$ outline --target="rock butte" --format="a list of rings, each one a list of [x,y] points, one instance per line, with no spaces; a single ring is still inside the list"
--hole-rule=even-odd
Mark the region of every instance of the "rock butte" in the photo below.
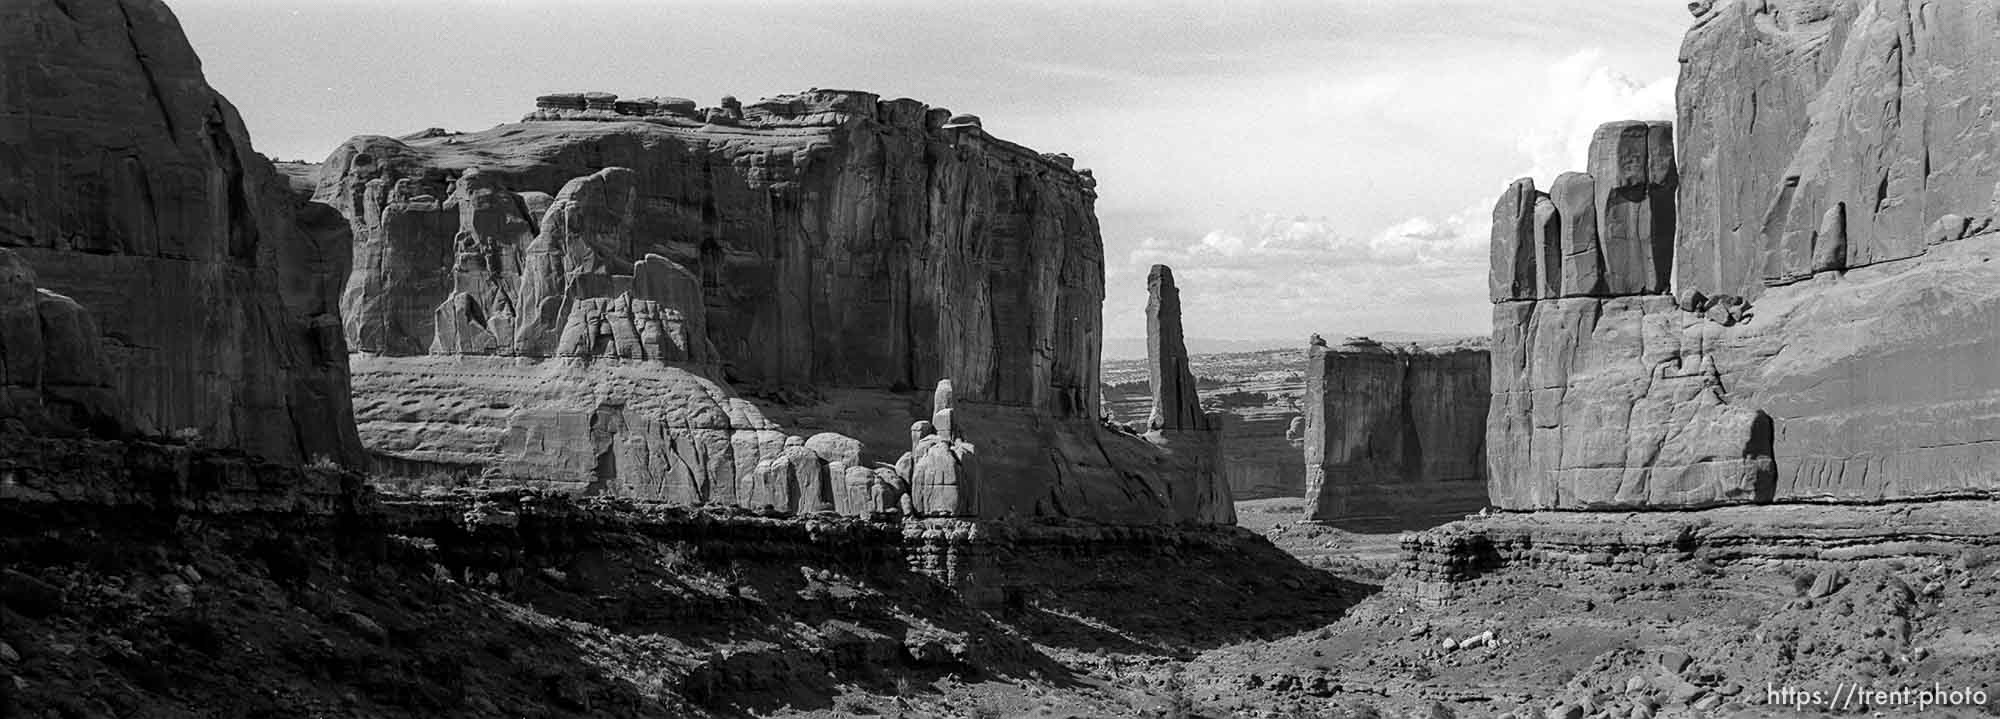
[[[1488,434],[1492,502],[1504,508],[1683,508],[1746,502],[1859,501],[1994,495],[2000,484],[2000,338],[2000,235],[1992,228],[2000,159],[1962,148],[1991,146],[1993,128],[1962,110],[1993,94],[2000,47],[2000,18],[1964,3],[1924,7],[1852,2],[1721,2],[1700,5],[1682,49],[1678,161],[1661,123],[1611,123],[1594,136],[1587,173],[1558,177],[1543,225],[1532,181],[1518,181],[1496,206],[1493,247],[1493,397]]]
[[[1103,251],[1093,211],[1095,181],[1065,156],[1036,153],[987,134],[977,118],[859,91],[814,91],[705,109],[672,97],[625,101],[601,92],[546,95],[523,121],[480,132],[357,137],[334,151],[320,170],[315,199],[340,209],[353,229],[355,262],[342,299],[362,439],[383,466],[411,474],[445,472],[691,504],[720,503],[810,511],[819,489],[790,489],[801,477],[859,488],[875,467],[893,467],[905,483],[945,460],[979,470],[949,513],[964,516],[1078,517],[1121,522],[1228,521],[1227,493],[1212,486],[1216,466],[1189,436],[1212,434],[1191,394],[1162,398],[1166,418],[1149,440],[1102,427],[1098,391]],[[1180,345],[1178,307],[1155,313],[1161,340]],[[936,442],[905,436],[917,421],[930,421]],[[834,490],[834,508],[855,512],[865,503]],[[801,443],[784,426],[818,430]],[[956,427],[947,433],[936,415],[948,411]],[[895,490],[925,496],[921,481]],[[951,389],[919,397],[945,379]]]
[[[1487,505],[1484,433],[1489,398],[1488,352],[1484,339],[1408,345],[1383,344],[1367,338],[1351,338],[1333,348],[1315,335],[1308,348],[1303,439],[1308,517],[1342,527],[1373,530],[1430,527],[1479,510]]]

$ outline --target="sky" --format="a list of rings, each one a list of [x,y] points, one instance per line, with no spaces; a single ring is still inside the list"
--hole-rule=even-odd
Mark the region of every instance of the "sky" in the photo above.
[[[209,82],[238,105],[258,150],[275,158],[318,160],[354,134],[404,134],[430,127],[470,131],[517,120],[546,92],[600,90],[627,96],[677,95],[710,104],[725,94],[752,99],[816,87],[861,89],[981,116],[987,132],[1045,152],[1067,152],[1099,180],[1097,210],[1106,244],[1106,356],[1122,355],[1144,335],[1145,274],[1154,262],[1175,268],[1191,349],[1304,346],[1306,336],[1487,334],[1486,251],[1492,205],[1511,179],[1581,169],[1590,129],[1607,120],[1672,118],[1678,44],[1691,19],[1681,0],[1342,0],[1190,2],[1035,1],[1013,2],[555,0],[169,0],[202,59]]]

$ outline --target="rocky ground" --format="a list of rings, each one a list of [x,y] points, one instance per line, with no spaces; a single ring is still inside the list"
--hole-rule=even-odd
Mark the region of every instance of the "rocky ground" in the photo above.
[[[633,516],[629,508],[605,508],[618,522],[567,520],[501,544],[425,534],[408,523],[353,526],[130,516],[90,523],[10,510],[0,541],[0,717],[801,716],[999,717],[1646,716],[1816,715],[1821,709],[1771,706],[1771,690],[1963,686],[1995,691],[2000,671],[2000,553],[1970,546],[1950,556],[1930,546],[1837,562],[1690,552],[1630,563],[1521,564],[1455,585],[1454,597],[1423,600],[1397,568],[1400,535],[1356,534],[1299,522],[1300,500],[1242,502],[1243,531],[1161,555],[1046,553],[1015,558],[1038,568],[1007,607],[981,611],[960,605],[889,553],[867,549],[865,522],[823,529],[806,543],[768,526],[760,539],[699,540],[686,534],[690,515]],[[1894,716],[1982,715],[1974,708],[1886,713]]]
[[[2000,693],[2000,653],[1993,650],[2000,613],[2000,564],[1990,548],[1925,545],[1914,539],[1865,559],[1833,562],[1781,557],[1710,558],[1705,550],[1641,565],[1568,564],[1512,567],[1457,586],[1457,594],[1443,603],[1418,601],[1391,585],[1328,626],[1270,643],[1233,647],[1206,654],[1190,665],[1214,687],[1232,687],[1235,695],[1217,709],[1310,707],[1359,699],[1385,709],[1462,716],[1816,716],[1830,707],[1772,701],[1772,690],[1818,691],[1828,703],[1843,686],[1876,689],[1967,687]],[[1334,567],[1363,566],[1391,543],[1387,538],[1280,524],[1270,530],[1276,543],[1303,557],[1345,558]],[[1978,707],[1870,707],[1866,710],[1913,716],[1990,715],[2000,704]],[[1850,688],[1836,715],[1860,709]]]
[[[851,520],[804,532],[802,522],[673,512],[657,515],[594,507],[508,539],[412,535],[423,523],[398,522],[303,527],[290,520],[201,520],[138,515],[87,519],[9,508],[0,531],[0,716],[50,717],[699,716],[1185,716],[1188,661],[1219,646],[1275,640],[1329,622],[1373,589],[1310,570],[1247,532],[1223,530],[1199,545],[1136,556],[1026,555],[1043,572],[1010,583],[1020,600],[993,611],[968,609],[882,547],[879,526]]]

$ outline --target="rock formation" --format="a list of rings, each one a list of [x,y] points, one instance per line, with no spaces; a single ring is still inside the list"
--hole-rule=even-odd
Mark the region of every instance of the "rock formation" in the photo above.
[[[1182,333],[1180,297],[1170,268],[1164,265],[1152,265],[1148,277],[1149,303],[1146,310],[1149,381],[1153,403],[1147,426],[1153,430],[1204,430],[1212,428],[1201,406]]]
[[[113,377],[101,350],[101,333],[88,311],[69,298],[37,287],[34,271],[12,251],[0,247],[0,421],[19,423],[20,428],[39,434],[90,432],[115,437],[130,430],[127,413],[112,387]]]
[[[1489,353],[1483,341],[1401,345],[1387,345],[1364,338],[1352,338],[1334,348],[1315,336],[1307,351],[1305,415],[1302,431],[1309,518],[1346,526],[1412,528],[1432,526],[1481,509],[1487,504],[1484,430],[1489,400]]]
[[[1304,428],[1301,406],[1304,393],[1302,353],[1296,349],[1190,355],[1190,366],[1205,409],[1219,421],[1224,472],[1234,498],[1239,500],[1305,496],[1304,470],[1300,460]],[[1150,363],[1142,359],[1106,361],[1102,405],[1106,417],[1114,423],[1143,430],[1149,419],[1153,401],[1148,378]]]
[[[1561,280],[1511,297],[1495,297],[1490,418],[1486,427],[1493,504],[1511,508],[1562,507],[1691,506],[1752,500],[1772,474],[1767,419],[1757,410],[1732,403],[1704,340],[1709,321],[1681,310],[1666,292],[1674,238],[1671,191],[1675,175],[1670,129],[1656,123],[1624,122],[1604,124],[1592,138],[1588,173],[1566,173],[1556,182],[1561,198],[1553,201],[1558,264],[1544,268]],[[1533,181],[1517,181],[1496,206],[1494,247],[1523,244],[1527,227],[1511,223]],[[1518,261],[1493,266],[1496,287],[1502,276],[1523,272]],[[1595,201],[1580,201],[1587,188]]]
[[[1682,222],[1689,237],[1712,238],[1708,243],[1682,243],[1676,266],[1683,283],[1704,292],[1758,298],[1766,286],[1796,282],[1823,271],[1912,258],[1925,253],[1933,238],[1948,242],[1992,223],[2000,160],[1976,149],[1993,145],[1996,130],[1974,111],[2000,84],[1988,70],[2000,62],[2000,41],[1987,32],[2000,22],[1976,3],[1941,3],[1919,6],[1851,0],[1786,2],[1718,2],[1701,14],[1683,42],[1678,122],[1684,135]]]
[[[330,209],[299,200],[268,161],[254,152],[235,109],[204,82],[199,62],[172,14],[158,0],[120,0],[90,3],[28,0],[0,5],[0,10],[0,150],[0,246],[11,248],[4,313],[21,323],[39,315],[42,353],[59,352],[37,368],[28,325],[17,324],[6,339],[8,387],[41,372],[43,397],[24,401],[10,388],[9,412],[50,413],[99,427],[114,415],[133,432],[250,451],[276,461],[298,463],[317,458],[358,467],[363,457],[352,424],[344,345],[335,300],[348,263],[349,237]],[[123,411],[113,412],[105,393],[115,394]]]
[[[1179,292],[1169,267],[1154,264],[1148,278],[1149,301],[1146,309],[1148,366],[1153,402],[1149,415],[1147,440],[1168,452],[1185,467],[1165,474],[1169,477],[1167,498],[1177,515],[1220,524],[1234,524],[1235,512],[1229,484],[1223,473],[1219,418],[1203,410],[1196,392],[1183,333]]]
[[[1103,438],[1097,387],[1103,260],[1093,209],[1095,181],[1066,157],[1036,153],[988,135],[979,122],[919,103],[848,91],[815,91],[705,109],[672,97],[627,101],[600,93],[547,94],[523,122],[474,133],[354,138],[329,156],[315,196],[345,213],[355,239],[354,268],[343,297],[363,440],[385,465],[688,502],[747,503],[807,512],[824,505],[853,512],[920,500],[957,465],[964,440],[945,434],[888,483],[876,469],[909,445],[898,435],[916,419],[938,422],[915,390],[951,378],[941,403],[978,438],[980,477],[1004,477],[965,499],[982,516],[1060,516],[1143,522],[1192,520],[1201,514],[1152,486],[1161,450],[1138,439]],[[858,448],[788,447],[781,424],[852,437]],[[958,515],[968,510],[912,505],[912,510]],[[813,451],[824,468],[806,468],[800,450]]]
[[[1642,144],[1635,122],[1605,127],[1591,152],[1606,293],[1586,297],[1566,285],[1561,298],[1496,295],[1494,400],[1489,428],[1494,503],[1508,507],[1684,507],[1747,501],[1859,501],[1995,494],[2000,482],[2000,332],[1991,319],[2000,314],[2000,236],[1991,228],[2000,161],[1972,149],[1990,145],[1993,129],[1972,111],[1989,92],[2000,18],[1967,5],[1723,0],[1701,7],[1683,46],[1679,121],[1682,155],[1670,168],[1650,127]],[[1495,285],[1517,285],[1519,231],[1495,236]],[[1565,248],[1565,276],[1589,283],[1588,265]],[[1516,217],[1520,203],[1511,189],[1495,219]],[[1573,191],[1553,197],[1559,216],[1576,204]],[[1651,264],[1610,260],[1616,251]],[[1672,295],[1661,280],[1674,267]],[[1670,207],[1660,189],[1676,187]]]
[[[953,517],[977,517],[981,485],[973,458],[975,446],[967,440],[965,430],[956,420],[951,381],[940,380],[934,394],[932,420],[912,425],[912,450],[898,461],[898,466],[909,466],[908,483],[913,512],[920,516]]]

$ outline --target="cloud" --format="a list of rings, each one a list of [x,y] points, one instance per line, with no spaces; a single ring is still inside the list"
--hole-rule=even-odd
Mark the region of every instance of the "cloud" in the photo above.
[[[1191,337],[1210,339],[1292,339],[1301,342],[1308,333],[1351,334],[1418,331],[1471,335],[1485,333],[1488,319],[1484,308],[1486,233],[1478,208],[1438,218],[1413,218],[1369,234],[1350,233],[1330,219],[1262,213],[1243,217],[1235,224],[1182,243],[1149,237],[1108,270],[1107,319],[1112,326],[1140,324],[1138,312],[1144,303],[1144,273],[1153,263],[1173,266],[1184,300],[1184,323]]]
[[[1473,261],[1483,257],[1485,241],[1473,233],[1472,210],[1437,219],[1420,217],[1408,219],[1369,235],[1346,233],[1330,219],[1262,213],[1248,216],[1232,227],[1211,230],[1192,242],[1178,244],[1157,238],[1145,238],[1128,256],[1128,265],[1177,264],[1213,269],[1256,270],[1277,273],[1293,273],[1316,268],[1356,266],[1396,267]]]
[[[1597,126],[1609,121],[1673,119],[1674,77],[1641,82],[1610,67],[1602,50],[1585,50],[1556,61],[1547,68],[1545,96],[1531,126],[1517,138],[1521,172],[1491,177],[1489,194],[1446,204],[1441,212],[1411,216],[1379,228],[1354,227],[1330,218],[1265,212],[1247,215],[1192,239],[1146,238],[1107,271],[1110,325],[1138,325],[1146,271],[1151,264],[1172,265],[1184,296],[1184,323],[1191,338],[1287,338],[1315,330],[1329,333],[1434,332],[1470,335],[1488,332],[1491,316],[1485,291],[1492,202],[1512,178],[1530,176],[1545,184],[1563,171],[1584,169],[1590,137]]]
[[[1548,68],[1548,100],[1534,129],[1520,139],[1519,149],[1529,159],[1529,169],[1521,175],[1535,178],[1545,184],[1563,171],[1584,170],[1591,136],[1602,123],[1624,120],[1674,120],[1675,111],[1675,77],[1667,76],[1643,82],[1616,71],[1605,62],[1603,50],[1589,49],[1573,54]]]

